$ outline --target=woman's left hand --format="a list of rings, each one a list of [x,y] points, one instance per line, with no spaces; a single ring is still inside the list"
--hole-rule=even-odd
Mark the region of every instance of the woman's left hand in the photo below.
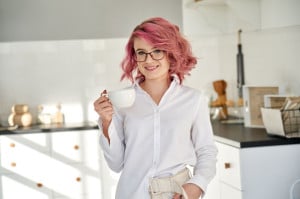
[[[203,192],[201,188],[196,185],[191,183],[189,183],[182,185],[182,186],[186,193],[188,197],[188,199],[199,199]],[[182,199],[182,195],[180,194],[175,194],[173,198],[174,199]]]

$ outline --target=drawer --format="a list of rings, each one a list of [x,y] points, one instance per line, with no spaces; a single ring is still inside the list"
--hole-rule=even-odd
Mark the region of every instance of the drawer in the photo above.
[[[80,131],[67,131],[69,132],[64,132],[54,133],[51,135],[52,141],[52,148],[51,153],[52,157],[63,162],[68,163],[80,163],[82,162],[84,157],[83,154],[84,149],[83,148],[83,142],[82,135]]]
[[[56,197],[61,197],[65,196],[69,198],[76,199],[80,197],[81,195],[86,193],[86,188],[87,184],[85,184],[85,175],[80,165],[69,165],[59,161],[53,161],[51,166],[56,169],[51,170],[51,177],[50,175],[49,179],[51,182],[50,188],[53,190],[53,195]]]
[[[8,151],[9,150],[16,151],[20,149],[19,145],[20,146],[24,146],[29,147],[38,151],[44,152],[46,153],[50,151],[50,136],[47,134],[40,133],[42,134],[18,134],[2,136],[0,137],[1,147],[1,151],[0,151],[2,154],[2,150]]]
[[[84,166],[77,165],[73,164],[74,165],[69,165],[62,163],[58,162],[54,162],[52,167],[57,169],[52,171],[51,179],[52,183],[51,188],[53,191],[53,196],[56,198],[63,198],[65,197],[71,199],[88,199],[88,198],[92,199],[101,197],[103,190],[101,189],[103,185],[100,176],[100,171],[96,171],[91,169]],[[105,181],[105,184],[111,184],[107,181]]]
[[[240,153],[240,149],[227,145],[220,143],[216,143],[219,151],[218,158],[217,169],[219,169],[219,173],[220,181],[224,183],[228,184],[240,190],[242,190],[241,184]]]
[[[0,191],[0,198],[7,199],[20,199],[24,198],[33,199],[48,199],[52,198],[52,191],[48,189],[45,185],[41,183],[37,183],[21,175],[17,174],[3,174],[5,175],[0,175],[0,186],[1,184]]]
[[[51,156],[56,159],[66,163],[73,164],[84,164],[89,167],[95,169],[99,168],[99,163],[97,158],[98,156],[98,134],[97,130],[83,130],[81,131],[73,131],[54,133],[51,135],[52,141],[52,145]]]
[[[1,168],[0,173],[17,173],[23,176],[29,176],[34,173],[34,176],[39,176],[38,172],[46,165],[47,165],[50,159],[49,154],[50,154],[48,145],[43,146],[43,142],[39,143],[39,141],[35,142],[34,143],[35,139],[29,141],[28,139],[31,138],[42,138],[44,137],[38,136],[2,136],[1,139],[1,152],[0,156]]]
[[[9,151],[4,151],[6,155],[1,156],[1,170],[4,170],[6,174],[12,175],[14,176],[13,180],[28,183],[32,184],[33,188],[38,188],[42,186],[47,188],[49,185],[49,173],[49,165],[51,164],[52,160],[48,153],[43,153],[31,148],[31,147],[17,143],[15,149],[10,149],[7,147]]]

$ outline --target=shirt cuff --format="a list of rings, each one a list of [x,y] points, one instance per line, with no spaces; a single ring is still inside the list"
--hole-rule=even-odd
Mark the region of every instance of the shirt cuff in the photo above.
[[[193,176],[191,179],[186,182],[187,183],[191,183],[196,185],[202,189],[203,193],[202,192],[202,197],[204,196],[207,189],[208,184],[207,179],[206,181],[203,177],[199,176]]]
[[[103,132],[102,121],[100,117],[98,120],[99,136],[99,142],[102,147],[108,149],[110,146],[110,144],[107,138],[104,136]]]

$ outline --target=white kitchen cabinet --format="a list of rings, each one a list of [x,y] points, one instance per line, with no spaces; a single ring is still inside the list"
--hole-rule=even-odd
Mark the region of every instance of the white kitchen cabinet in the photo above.
[[[217,146],[219,151],[217,166],[217,174],[214,180],[215,183],[210,184],[207,194],[206,199],[264,199],[269,198],[276,199],[289,198],[289,192],[292,185],[297,179],[300,179],[300,171],[299,167],[300,163],[300,158],[299,154],[300,148],[300,144],[282,145],[260,147],[238,148],[217,142]],[[216,191],[220,195],[214,194]]]
[[[1,136],[0,152],[1,166],[0,170],[1,182],[1,193],[0,198],[6,199],[21,198],[25,196],[29,198],[52,198],[52,192],[47,188],[49,185],[49,172],[48,172],[40,168],[47,168],[51,162],[49,140],[49,135],[44,134],[27,134],[25,135],[17,135]]]
[[[53,188],[55,198],[87,198],[89,194],[93,193],[93,196],[101,196],[101,192],[100,169],[101,166],[98,160],[100,155],[99,152],[97,138],[98,133],[95,131],[91,132],[85,131],[70,131],[61,133],[62,132],[52,133],[52,156],[55,161],[53,161],[53,168],[57,168],[55,170],[53,181]],[[59,176],[61,180],[57,182]]]
[[[104,162],[99,161],[101,156],[98,146],[98,134],[97,130],[82,130],[80,131],[70,131],[49,133],[20,134],[0,136],[0,199],[32,198],[45,199],[86,199],[103,198],[105,190],[101,180],[103,173],[108,171],[103,167]]]

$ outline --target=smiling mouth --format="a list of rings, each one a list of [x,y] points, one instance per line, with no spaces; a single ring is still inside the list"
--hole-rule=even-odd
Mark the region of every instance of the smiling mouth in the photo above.
[[[159,66],[160,65],[154,65],[150,66],[145,66],[144,68],[148,71],[152,71],[156,70]]]

